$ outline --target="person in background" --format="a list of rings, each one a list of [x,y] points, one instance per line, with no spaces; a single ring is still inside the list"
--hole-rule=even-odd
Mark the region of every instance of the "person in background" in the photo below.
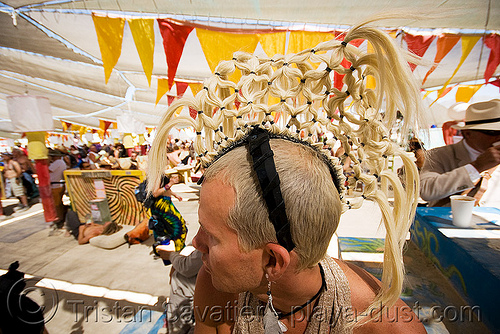
[[[424,164],[425,160],[425,150],[422,143],[416,138],[415,137],[409,140],[409,150],[414,153],[416,161],[415,162],[419,171],[421,170]]]
[[[171,187],[179,182],[179,174],[174,174],[169,177],[165,176],[162,181],[159,188],[153,191],[152,194],[155,199],[154,203],[151,208],[151,218],[152,222],[150,226],[154,233],[155,241],[163,238],[165,242],[170,240],[174,242],[176,251],[180,251],[184,248],[187,231],[186,223],[180,212],[178,210],[173,203],[171,197],[175,197],[180,201],[182,201],[182,197],[172,191]]]
[[[100,156],[98,153],[98,149],[96,145],[94,144],[92,144],[89,149],[87,156],[92,169],[96,169],[98,168],[98,164],[100,161]]]
[[[21,177],[25,191],[25,193],[28,199],[29,200],[33,199],[39,196],[38,186],[36,184],[34,179],[32,175],[36,173],[35,167],[32,162],[25,153],[25,151],[18,148],[14,148],[13,153],[13,159],[19,163],[22,172]]]
[[[172,267],[170,274],[170,288],[169,301],[166,306],[164,331],[159,331],[158,334],[165,333],[176,333],[180,334],[191,333],[194,329],[195,316],[194,315],[193,300],[196,281],[198,273],[203,264],[202,259],[202,253],[191,247],[193,249],[190,254],[184,255],[179,252],[163,249],[164,246],[157,246],[156,250],[162,260],[171,261]]]
[[[122,226],[114,222],[108,222],[104,224],[97,224],[92,222],[88,222],[80,225],[79,228],[77,240],[80,245],[88,243],[91,238],[101,235],[110,235],[120,230],[121,230]]]
[[[25,195],[24,188],[21,178],[22,172],[20,164],[14,160],[12,154],[7,152],[3,152],[2,156],[4,160],[4,171],[3,169],[5,179],[9,182],[12,194],[19,199],[20,203],[20,207],[16,212],[20,212],[28,210],[28,205],[27,196]]]
[[[449,196],[456,194],[464,194],[476,198],[476,205],[483,206],[491,206],[500,208],[500,169],[496,167],[500,164],[500,99],[494,99],[489,101],[471,104],[466,110],[465,125],[454,125],[457,129],[461,130],[463,140],[455,144],[439,147],[429,151],[420,174],[420,181],[421,185],[420,192],[422,199],[429,202],[429,206],[450,206]]]
[[[51,184],[52,194],[57,215],[57,219],[53,223],[54,229],[60,229],[64,226],[66,211],[67,209],[62,200],[65,191],[64,172],[67,168],[66,163],[61,159],[64,154],[57,150],[49,149],[49,172]]]
[[[177,146],[173,146],[173,148],[167,147],[167,157],[171,167],[175,167],[182,163],[179,157],[179,149]]]
[[[119,143],[115,145],[114,153],[113,154],[116,159],[123,158],[127,158],[128,156],[127,151],[124,146],[123,144]]]

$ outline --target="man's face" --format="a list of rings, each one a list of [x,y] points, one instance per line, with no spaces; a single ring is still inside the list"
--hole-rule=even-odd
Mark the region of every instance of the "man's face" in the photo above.
[[[235,192],[232,187],[222,184],[216,180],[209,182],[204,182],[200,194],[200,201],[198,213],[200,225],[200,229],[193,240],[193,245],[203,253],[202,257],[205,268],[211,273],[213,286],[220,291],[232,293],[237,293],[254,289],[260,286],[263,277],[262,250],[256,249],[246,253],[240,250],[236,232],[227,225],[229,211],[234,205]]]
[[[485,151],[490,147],[491,147],[493,143],[500,141],[500,131],[498,131],[498,134],[490,135],[477,130],[462,130],[463,135],[466,140],[467,144],[473,148],[481,152]]]

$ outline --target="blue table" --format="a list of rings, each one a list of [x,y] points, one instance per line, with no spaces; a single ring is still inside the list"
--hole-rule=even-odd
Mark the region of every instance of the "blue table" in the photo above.
[[[449,280],[456,289],[471,306],[479,306],[481,319],[494,333],[500,329],[500,316],[496,313],[500,297],[500,226],[477,218],[471,228],[459,228],[452,225],[451,211],[450,207],[442,207],[430,208],[418,207],[415,220],[411,228],[411,239]],[[493,213],[500,214],[500,210],[493,208],[474,208],[474,212],[483,213]]]

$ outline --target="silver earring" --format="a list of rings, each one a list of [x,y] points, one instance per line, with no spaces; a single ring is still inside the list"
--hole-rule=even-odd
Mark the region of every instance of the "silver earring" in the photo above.
[[[271,281],[268,281],[268,288],[267,292],[268,298],[267,304],[265,310],[263,321],[264,323],[264,333],[267,334],[277,334],[275,333],[281,334],[287,331],[287,327],[279,320],[278,314],[273,306],[271,290]],[[266,279],[268,276],[266,273]]]

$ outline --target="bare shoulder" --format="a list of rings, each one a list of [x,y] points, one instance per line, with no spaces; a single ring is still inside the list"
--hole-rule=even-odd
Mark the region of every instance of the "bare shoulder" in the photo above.
[[[367,309],[374,299],[380,288],[381,283],[377,278],[358,266],[334,259],[338,264],[348,279],[351,292],[351,301],[353,309],[353,314],[348,318],[352,320],[358,321],[367,316],[374,319],[369,322],[355,329],[354,332],[359,333],[376,333],[380,332],[385,333],[389,332],[394,333],[402,332],[407,333],[426,333],[425,329],[415,313],[406,303],[399,299],[393,307],[385,308],[380,313],[380,306],[371,310]]]
[[[206,271],[203,265],[198,274],[196,282],[194,301],[194,307],[196,324],[195,333],[231,333],[235,319],[237,308],[237,295],[218,291],[213,287],[210,273]]]

